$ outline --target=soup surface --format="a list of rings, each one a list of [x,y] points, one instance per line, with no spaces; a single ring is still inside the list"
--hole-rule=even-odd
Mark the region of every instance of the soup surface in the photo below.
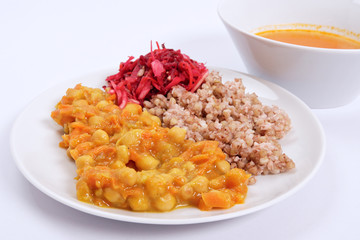
[[[360,49],[360,42],[350,38],[343,36],[337,34],[314,30],[296,29],[286,29],[284,30],[272,30],[256,33],[256,35],[264,37],[270,39],[286,43],[312,47],[324,48],[341,49]]]

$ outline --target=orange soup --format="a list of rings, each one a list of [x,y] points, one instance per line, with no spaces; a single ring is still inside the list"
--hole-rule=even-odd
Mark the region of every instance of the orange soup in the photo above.
[[[322,48],[343,49],[360,49],[360,42],[350,38],[336,34],[327,32],[314,30],[296,29],[287,29],[283,30],[272,30],[256,33],[256,35],[264,37],[270,39],[282,42],[288,43],[305,46]]]

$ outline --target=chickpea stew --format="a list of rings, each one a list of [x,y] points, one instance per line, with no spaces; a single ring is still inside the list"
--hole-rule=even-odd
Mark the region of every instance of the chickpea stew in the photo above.
[[[247,192],[247,185],[250,174],[239,168],[230,169],[230,165],[225,159],[225,155],[219,147],[217,141],[204,141],[196,142],[186,139],[186,130],[178,127],[168,128],[161,127],[161,122],[159,118],[142,109],[140,105],[128,103],[124,109],[120,109],[115,103],[115,95],[99,89],[85,87],[79,84],[69,89],[57,105],[51,116],[64,130],[63,141],[58,145],[66,149],[69,157],[75,161],[77,172],[77,196],[79,200],[99,206],[126,209],[136,211],[146,211],[163,212],[186,206],[193,206],[203,210],[210,210],[214,208],[229,208],[236,204],[244,203]]]

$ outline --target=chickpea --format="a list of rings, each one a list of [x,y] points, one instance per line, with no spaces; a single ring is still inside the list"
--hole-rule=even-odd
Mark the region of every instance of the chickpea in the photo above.
[[[117,169],[125,167],[125,165],[122,161],[118,160],[116,160],[116,161],[110,164],[109,167],[113,169]]]
[[[95,128],[100,128],[105,125],[105,119],[103,117],[99,116],[93,116],[91,117],[90,117],[88,121],[90,126],[90,127]]]
[[[109,106],[105,106],[103,110],[104,111],[118,115],[121,113],[121,110],[118,106],[114,105],[107,105]]]
[[[102,188],[102,182],[100,180],[96,180],[95,182],[95,186],[98,188]]]
[[[94,89],[94,91],[92,92],[90,96],[91,102],[95,103],[100,101],[103,97],[102,92],[100,89]]]
[[[129,162],[129,158],[130,154],[127,146],[123,145],[117,145],[116,147],[117,157],[118,161],[120,161],[124,163],[125,164],[127,164]]]
[[[174,176],[183,176],[185,175],[184,171],[178,168],[173,168],[169,171],[169,175],[170,174]]]
[[[132,196],[128,197],[127,201],[131,209],[135,211],[145,211],[150,209],[150,202],[148,198],[143,195],[139,195],[141,196]]]
[[[124,111],[130,112],[132,114],[136,115],[140,115],[142,111],[142,109],[140,105],[132,103],[128,103],[123,110]]]
[[[160,211],[169,211],[173,209],[175,207],[176,203],[176,198],[172,195],[169,193],[159,198],[155,199],[154,204],[155,208],[159,210]]]
[[[112,203],[118,204],[122,204],[124,203],[126,199],[118,192],[115,190],[111,188],[105,188],[103,194],[103,195],[106,199]]]
[[[209,181],[209,187],[215,189],[220,189],[225,187],[225,175],[221,175],[223,176],[220,176],[216,178]]]
[[[71,98],[78,99],[80,99],[84,97],[84,94],[82,90],[74,89],[70,89],[72,88],[68,89],[66,92],[66,95]]]
[[[169,184],[174,180],[174,176],[170,174],[164,173],[161,174],[161,175],[164,180],[167,184]]]
[[[111,136],[110,141],[111,143],[115,143],[116,145],[116,143],[123,134],[122,132],[117,132],[115,133]]]
[[[151,118],[152,115],[148,112],[147,111],[143,111],[140,116],[139,121],[145,126],[153,126],[153,122]]]
[[[171,141],[172,141],[179,144],[184,142],[186,135],[186,130],[182,128],[177,127],[173,127],[168,131],[168,135]]]
[[[78,100],[74,100],[73,102],[73,106],[76,107],[80,107],[87,106],[88,104],[88,102],[84,99],[80,99]]]
[[[182,199],[187,200],[191,199],[193,197],[194,191],[193,187],[189,184],[187,184],[183,185],[180,189],[180,195]]]
[[[139,129],[134,129],[127,132],[117,141],[116,145],[126,145],[127,147],[137,145],[139,144],[143,130]]]
[[[155,144],[154,149],[157,154],[157,156],[161,161],[165,161],[173,158],[179,155],[179,149],[174,145],[164,141],[159,141]]]
[[[83,155],[79,157],[75,160],[76,167],[79,169],[84,168],[86,166],[94,166],[95,161],[94,160],[91,156],[87,155]]]
[[[188,161],[184,163],[182,167],[185,171],[190,172],[194,170],[195,170],[195,166],[192,162]]]
[[[225,160],[219,160],[221,161],[216,161],[215,164],[215,166],[218,172],[222,173],[220,174],[224,174],[226,173],[230,170],[230,166],[229,162],[228,162]]]
[[[138,178],[137,182],[140,184],[145,184],[145,183],[150,177],[154,176],[157,172],[156,170],[150,170],[146,171],[142,171],[138,172]]]
[[[103,189],[101,188],[96,190],[95,191],[95,196],[100,197],[103,195]]]
[[[103,130],[99,129],[95,131],[92,136],[92,141],[97,145],[104,145],[109,143],[109,138],[108,134]]]
[[[77,198],[81,201],[87,202],[90,203],[94,202],[92,200],[91,191],[89,187],[85,181],[81,180],[77,182],[76,186],[77,194]]]
[[[165,151],[164,150],[165,154],[163,154],[165,160],[167,160],[179,155],[180,150],[174,145],[173,144],[169,144],[169,148]]]
[[[153,199],[154,199],[158,198],[166,193],[167,189],[166,183],[161,175],[155,175],[151,177],[147,179],[147,180],[145,183],[145,187],[147,191],[148,196]]]
[[[161,162],[150,155],[141,155],[141,156],[136,162],[136,167],[140,169],[141,170],[146,170],[155,169],[160,163]]]
[[[132,168],[125,167],[118,169],[116,173],[118,177],[121,181],[122,182],[128,186],[132,186],[136,184],[137,180],[137,172]]]
[[[199,193],[206,192],[208,190],[209,180],[204,176],[196,176],[190,183],[192,187],[193,187],[195,191]]]
[[[159,117],[155,116],[152,115],[151,117],[152,123],[153,121],[154,126],[161,126],[161,121]]]
[[[109,105],[109,102],[105,100],[102,100],[96,104],[96,108],[100,110],[104,110],[105,107]]]

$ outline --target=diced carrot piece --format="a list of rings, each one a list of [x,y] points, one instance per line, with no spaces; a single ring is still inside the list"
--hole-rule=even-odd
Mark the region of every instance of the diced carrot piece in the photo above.
[[[69,146],[72,148],[77,148],[75,147],[81,143],[87,142],[90,141],[91,137],[91,135],[87,133],[83,133],[85,134],[76,135],[71,137],[69,142]]]
[[[59,146],[62,148],[67,148],[69,147],[69,143],[70,139],[69,135],[62,135],[62,137],[63,141],[59,143]]]
[[[102,145],[92,149],[89,154],[96,160],[94,161],[100,162],[104,162],[102,163],[108,162],[108,163],[115,159],[116,155],[116,149],[114,146],[108,145]]]
[[[244,170],[236,168],[232,169],[226,173],[226,179],[225,183],[227,188],[234,188],[242,184],[246,184],[248,179],[251,175],[246,173]]]
[[[74,121],[76,117],[72,116],[73,106],[71,105],[59,105],[57,110],[53,111],[51,114],[51,116],[59,125],[64,126],[65,123],[69,123]]]
[[[88,153],[94,146],[95,145],[91,142],[85,142],[77,145],[76,148],[70,151],[72,157],[76,160],[78,156],[84,155]]]
[[[129,196],[138,196],[144,194],[143,190],[141,188],[137,187],[132,187],[130,188],[124,189],[123,197],[125,197],[125,198]]]
[[[202,164],[208,161],[209,159],[209,155],[207,154],[200,154],[195,156],[194,156],[190,158],[190,161],[194,162],[196,164]]]
[[[212,152],[216,150],[219,144],[219,142],[215,141],[204,141],[202,152],[205,153]]]
[[[103,166],[95,166],[97,167],[92,167],[85,170],[81,178],[82,179],[86,182],[90,189],[104,188],[113,186],[113,179],[111,173],[110,168]]]
[[[91,128],[83,123],[79,122],[73,122],[69,124],[69,128],[71,129],[71,133],[70,134],[71,136],[76,135],[78,135],[84,133],[89,133],[91,132]]]
[[[231,200],[231,196],[228,193],[219,191],[217,190],[212,190],[210,191],[202,194],[202,200],[203,200],[205,205],[212,208],[230,208],[233,204]]]
[[[190,145],[190,146],[186,151],[182,153],[180,157],[186,160],[188,160],[194,156],[198,155],[202,153],[205,145],[207,141],[202,141],[200,142],[196,142]]]
[[[198,204],[198,208],[203,211],[208,211],[212,209],[212,207],[205,204],[204,200],[202,199],[201,198]]]

